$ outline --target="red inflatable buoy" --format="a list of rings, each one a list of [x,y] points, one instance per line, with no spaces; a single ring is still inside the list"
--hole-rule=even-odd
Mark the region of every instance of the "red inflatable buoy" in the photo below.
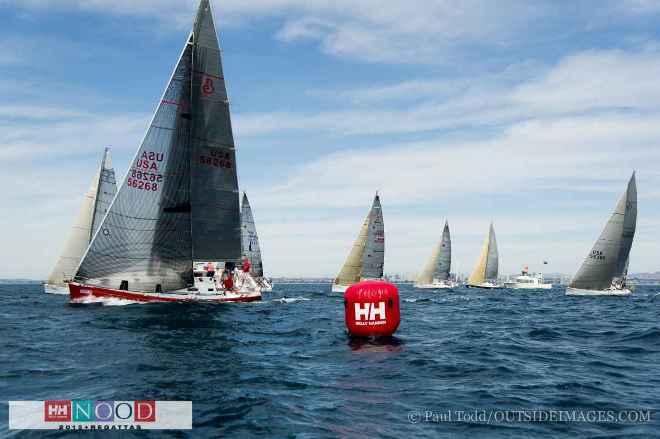
[[[364,281],[353,285],[348,288],[344,296],[346,325],[350,335],[366,337],[373,336],[391,336],[398,328],[400,321],[400,310],[398,290],[395,285],[385,282],[384,281]]]

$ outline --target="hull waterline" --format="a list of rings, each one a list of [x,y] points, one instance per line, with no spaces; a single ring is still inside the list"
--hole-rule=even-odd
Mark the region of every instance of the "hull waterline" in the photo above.
[[[236,292],[228,292],[221,294],[206,295],[195,292],[151,293],[134,292],[122,290],[118,290],[80,284],[71,282],[69,285],[69,294],[71,303],[83,303],[86,301],[97,299],[118,299],[136,302],[173,303],[218,303],[241,302],[251,302],[261,300],[261,292],[244,293]]]

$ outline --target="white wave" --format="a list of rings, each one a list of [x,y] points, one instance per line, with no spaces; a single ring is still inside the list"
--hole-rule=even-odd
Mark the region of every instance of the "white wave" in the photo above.
[[[285,303],[292,303],[304,301],[310,301],[311,299],[303,297],[299,297],[289,298],[284,297],[276,300],[274,300],[274,302]]]

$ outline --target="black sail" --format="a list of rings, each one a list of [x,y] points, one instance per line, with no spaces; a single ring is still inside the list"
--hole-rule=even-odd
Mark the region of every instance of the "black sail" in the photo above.
[[[209,1],[202,0],[194,27],[193,81],[192,88],[193,109],[192,144],[191,193],[193,241],[193,261],[239,261],[241,256],[240,210],[235,148],[230,117],[229,106],[221,59],[221,55]]]

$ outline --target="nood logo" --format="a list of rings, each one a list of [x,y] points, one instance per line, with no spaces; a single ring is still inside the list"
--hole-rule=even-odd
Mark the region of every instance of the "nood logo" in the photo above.
[[[354,303],[355,317],[355,325],[367,325],[371,326],[376,325],[382,325],[386,324],[386,303],[382,301],[377,303]]]
[[[75,400],[71,401],[44,401],[44,422],[108,422],[121,421],[129,423],[134,422],[156,422],[156,406],[155,401],[103,401],[81,400]]]
[[[150,400],[130,401],[68,400],[48,400],[46,401],[9,401],[9,428],[13,430],[26,429],[47,430],[51,429],[68,430],[154,429],[192,429],[192,401],[154,401]]]

